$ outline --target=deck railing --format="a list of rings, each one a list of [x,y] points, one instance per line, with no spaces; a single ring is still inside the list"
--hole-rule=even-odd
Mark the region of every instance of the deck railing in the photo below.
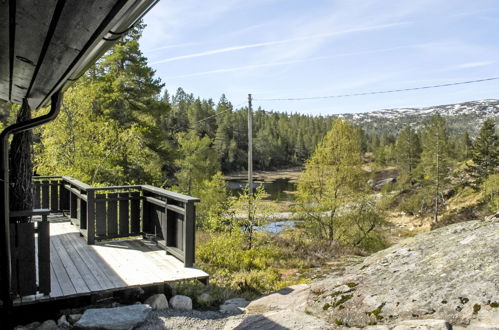
[[[96,240],[102,240],[137,236],[141,235],[145,238],[154,240],[170,254],[183,261],[186,267],[192,267],[194,263],[195,239],[195,204],[199,199],[148,185],[97,187],[92,187],[70,177],[63,176],[55,177],[34,177],[34,200],[36,205],[66,214],[74,224],[79,226],[81,234],[86,238],[88,244],[94,244]]]

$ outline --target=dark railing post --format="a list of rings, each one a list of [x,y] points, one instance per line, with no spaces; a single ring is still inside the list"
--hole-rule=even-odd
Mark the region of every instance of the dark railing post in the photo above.
[[[65,186],[65,180],[63,179],[59,181],[60,204],[60,210],[62,211],[69,210],[70,208],[70,200],[69,195],[70,195],[69,191],[65,189],[64,184]]]
[[[89,189],[88,191],[87,189],[87,201],[86,205],[87,209],[87,215],[86,213],[87,219],[87,244],[94,244],[95,242],[95,198],[94,194],[95,194],[94,190]]]
[[[70,218],[75,219],[77,218],[78,204],[78,199],[76,195],[72,192],[70,192]]]
[[[191,201],[187,201],[185,204],[185,215],[183,233],[184,234],[183,241],[183,249],[185,254],[185,258],[184,263],[185,267],[191,267],[194,265],[195,257],[195,204]]]

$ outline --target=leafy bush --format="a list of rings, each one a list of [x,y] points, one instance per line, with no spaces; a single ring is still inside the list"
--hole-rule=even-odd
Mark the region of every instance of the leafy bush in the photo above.
[[[210,273],[213,282],[234,290],[256,294],[269,292],[280,287],[280,275],[273,266],[277,262],[280,257],[281,250],[268,242],[262,242],[261,238],[255,241],[251,249],[247,248],[247,241],[244,234],[241,230],[237,229],[231,232],[212,234],[208,241],[199,245],[197,251],[197,258],[199,266]]]
[[[491,211],[496,212],[499,210],[499,174],[492,174],[484,181],[482,185],[482,189],[484,196],[484,200],[487,204]]]
[[[416,215],[426,213],[432,205],[432,200],[426,191],[419,191],[406,196],[402,197],[398,206],[399,210],[411,215]]]

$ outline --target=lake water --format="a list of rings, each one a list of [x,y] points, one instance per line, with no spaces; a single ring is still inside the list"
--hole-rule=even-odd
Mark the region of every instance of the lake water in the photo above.
[[[283,178],[279,178],[272,182],[256,183],[253,184],[253,188],[263,185],[266,191],[269,195],[268,199],[272,200],[281,201],[294,201],[294,195],[288,192],[296,192],[296,184],[288,179]],[[233,180],[227,180],[229,190],[236,193],[241,192],[243,188],[247,186],[247,181]]]
[[[254,229],[255,231],[259,231],[273,234],[277,234],[285,230],[286,229],[295,227],[296,223],[301,222],[303,222],[299,220],[285,220],[287,221],[283,221],[271,222],[261,226],[255,226]]]

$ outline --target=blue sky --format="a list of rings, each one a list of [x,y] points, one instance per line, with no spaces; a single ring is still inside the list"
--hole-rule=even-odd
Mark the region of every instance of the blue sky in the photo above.
[[[141,41],[141,50],[171,93],[180,87],[196,96],[218,100],[223,92],[234,105],[245,103],[249,92],[256,98],[308,97],[415,87],[499,76],[499,0],[336,0],[332,1],[230,0],[205,1],[195,0],[161,0],[145,17],[146,28]],[[482,83],[411,92],[322,100],[273,102],[255,101],[254,106],[270,110],[322,115],[400,107],[415,107],[454,103],[472,100],[499,98],[499,80]]]

